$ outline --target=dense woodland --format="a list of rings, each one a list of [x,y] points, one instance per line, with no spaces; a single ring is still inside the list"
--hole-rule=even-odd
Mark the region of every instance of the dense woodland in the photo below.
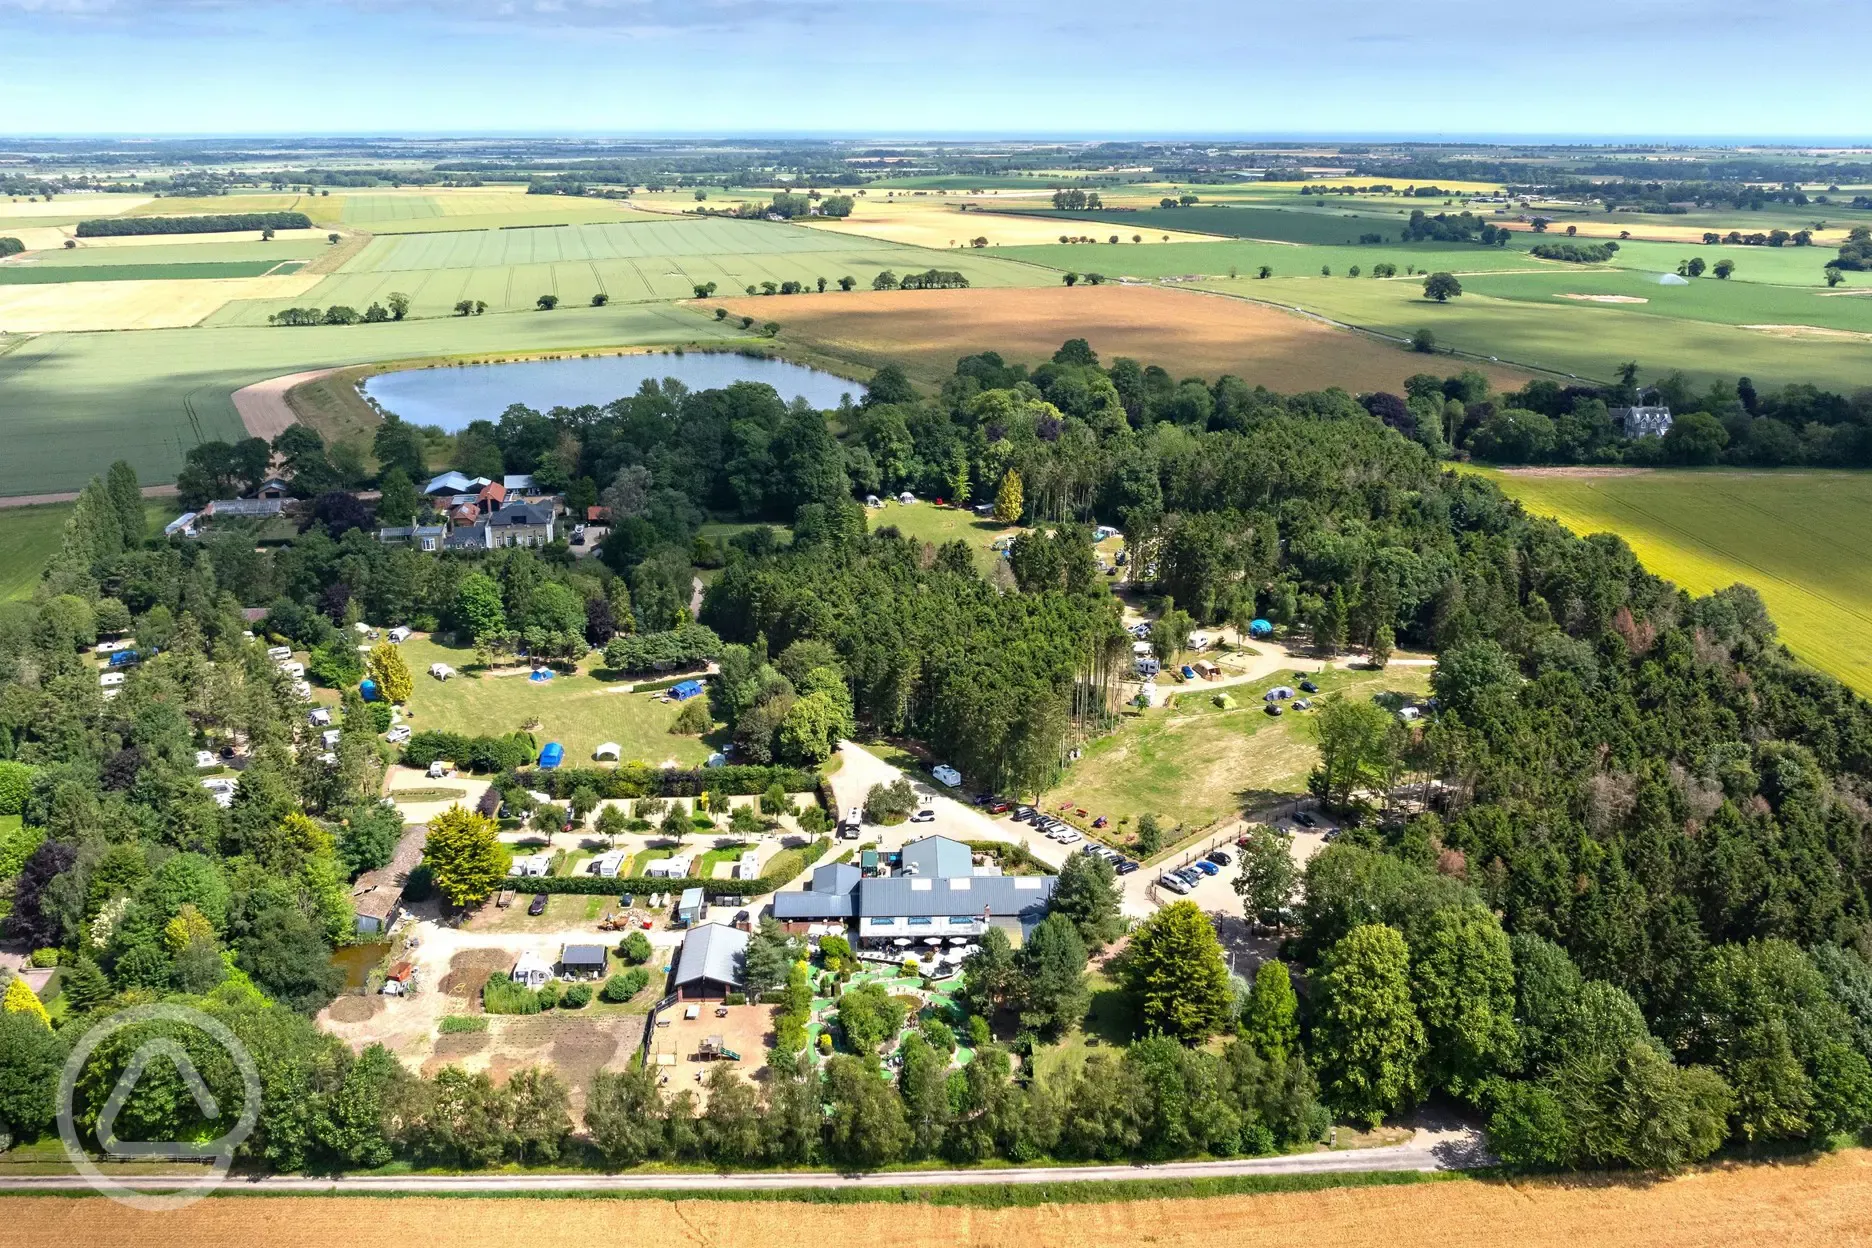
[[[50,1073],[96,1011],[172,995],[204,1003],[256,1049],[269,1090],[252,1160],[275,1167],[705,1158],[723,1164],[1219,1155],[1297,1146],[1337,1120],[1373,1122],[1439,1096],[1472,1108],[1511,1165],[1676,1167],[1725,1146],[1813,1146],[1872,1124],[1871,706],[1781,651],[1758,597],[1741,586],[1696,600],[1647,573],[1617,537],[1576,538],[1438,459],[1534,414],[1603,431],[1604,394],[1536,386],[1497,398],[1477,374],[1413,379],[1406,395],[1276,394],[1236,378],[1186,379],[1073,342],[1031,372],[989,353],[965,358],[935,395],[883,369],[860,404],[820,414],[753,384],[694,394],[669,381],[600,408],[507,414],[464,430],[447,454],[423,431],[387,421],[374,444],[386,520],[420,513],[413,483],[440,466],[488,476],[521,470],[611,510],[617,525],[594,560],[565,549],[434,556],[377,545],[371,511],[342,487],[364,467],[302,429],[267,445],[197,448],[197,485],[239,487],[281,453],[309,496],[303,532],[260,548],[237,528],[197,541],[152,539],[127,467],[87,488],[38,595],[0,610],[0,810],[24,818],[0,849],[12,935],[63,965],[57,1027],[22,1001],[0,1013],[0,1118],[21,1138],[47,1129]],[[355,1057],[308,1021],[336,988],[325,954],[348,931],[347,880],[388,857],[398,819],[377,800],[378,715],[348,695],[332,762],[320,761],[301,708],[239,610],[269,607],[263,630],[312,650],[314,677],[349,688],[363,672],[345,628],[356,619],[441,629],[490,654],[521,647],[562,661],[610,643],[622,664],[660,653],[720,653],[711,701],[754,761],[814,762],[846,729],[917,736],[980,775],[1042,788],[1071,743],[1106,729],[1126,644],[1089,549],[1094,521],[1122,529],[1137,581],[1194,624],[1261,617],[1320,649],[1408,644],[1437,651],[1436,714],[1408,728],[1369,704],[1328,703],[1315,789],[1353,828],[1309,864],[1281,959],[1231,981],[1206,918],[1186,903],[1167,907],[1135,933],[1113,968],[1133,1030],[1077,1067],[1047,1063],[1047,1046],[1085,1014],[1087,952],[1119,936],[1109,869],[1076,861],[1048,919],[1018,951],[991,939],[966,969],[966,1017],[921,1028],[889,1081],[875,1067],[892,1006],[856,990],[839,1010],[840,1053],[815,1066],[789,1026],[761,1087],[718,1079],[705,1111],[636,1070],[601,1077],[576,1140],[557,1076],[526,1071],[502,1087],[455,1069],[419,1079],[379,1048]],[[904,488],[971,503],[1033,527],[985,577],[963,543],[933,548],[867,522],[856,497]],[[1865,409],[1800,388],[1744,401],[1738,411],[1864,463]],[[490,831],[466,815],[435,882],[450,900],[499,881]],[[1241,890],[1251,914],[1279,910],[1294,875],[1285,844],[1267,834],[1246,852]],[[103,634],[157,651],[107,703],[83,654]],[[226,810],[196,783],[193,751],[239,741],[252,757]],[[798,1016],[808,979],[840,973],[824,960],[771,975],[784,1018]],[[697,626],[687,614],[695,567],[721,566]],[[727,543],[697,535],[704,518],[768,521]],[[152,1131],[188,1108],[155,1096],[133,1104]],[[940,1056],[965,1029],[979,1056],[957,1073]],[[795,954],[768,931],[758,959],[785,969]]]

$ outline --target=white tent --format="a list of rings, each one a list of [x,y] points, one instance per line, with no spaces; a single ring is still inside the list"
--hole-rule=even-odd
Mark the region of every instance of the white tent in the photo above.
[[[511,979],[530,988],[539,988],[552,978],[551,968],[535,953],[529,950],[521,954],[511,972]]]
[[[454,674],[453,669],[446,664],[438,662],[431,665],[429,672],[432,677],[445,681]]]
[[[606,759],[617,760],[621,755],[621,746],[615,742],[604,742],[597,746],[593,754],[594,760],[602,760]]]

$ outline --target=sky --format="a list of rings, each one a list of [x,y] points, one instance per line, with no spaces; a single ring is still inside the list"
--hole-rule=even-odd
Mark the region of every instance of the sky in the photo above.
[[[1853,67],[1849,32],[1864,20],[1858,0],[1579,0],[1545,8],[1481,0],[790,0],[103,0],[0,0],[0,135],[494,133],[964,135],[1535,135],[1663,140],[1701,136],[1872,140],[1872,77]]]

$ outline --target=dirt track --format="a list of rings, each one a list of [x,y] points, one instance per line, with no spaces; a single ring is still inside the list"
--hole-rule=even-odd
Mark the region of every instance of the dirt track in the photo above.
[[[327,376],[336,369],[324,369],[295,373],[269,379],[240,389],[231,396],[248,434],[271,441],[297,420],[286,398],[286,393],[295,386]]]
[[[600,1244],[620,1240],[743,1248],[790,1248],[802,1244],[886,1242],[899,1248],[1083,1248],[1087,1244],[1252,1245],[1256,1248],[1440,1248],[1502,1245],[1517,1248],[1667,1248],[1782,1243],[1817,1248],[1865,1244],[1872,1219],[1872,1154],[1857,1150],[1808,1164],[1732,1166],[1659,1182],[1621,1178],[1515,1182],[1469,1181],[1181,1200],[983,1210],[886,1203],[840,1207],[797,1203],[511,1198],[507,1199],[216,1197],[175,1213],[138,1213],[99,1198],[22,1197],[8,1201],[8,1212],[41,1248],[129,1242],[144,1248],[320,1248],[356,1237],[363,1226],[377,1243],[477,1248]]]
[[[78,491],[0,497],[0,508],[9,508],[71,502],[77,499]],[[145,498],[167,497],[177,493],[177,487],[173,484],[143,486],[140,491]]]

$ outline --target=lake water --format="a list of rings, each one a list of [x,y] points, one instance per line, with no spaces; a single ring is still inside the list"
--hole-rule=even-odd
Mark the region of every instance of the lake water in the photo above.
[[[644,380],[674,377],[694,391],[724,388],[740,380],[770,384],[785,402],[801,396],[818,409],[837,408],[843,395],[862,398],[866,387],[843,377],[783,360],[751,358],[730,352],[688,352],[682,355],[649,353],[460,366],[388,372],[371,377],[363,384],[366,395],[407,422],[455,431],[478,419],[497,420],[509,405],[520,402],[542,413],[558,406],[602,405],[634,394]]]

